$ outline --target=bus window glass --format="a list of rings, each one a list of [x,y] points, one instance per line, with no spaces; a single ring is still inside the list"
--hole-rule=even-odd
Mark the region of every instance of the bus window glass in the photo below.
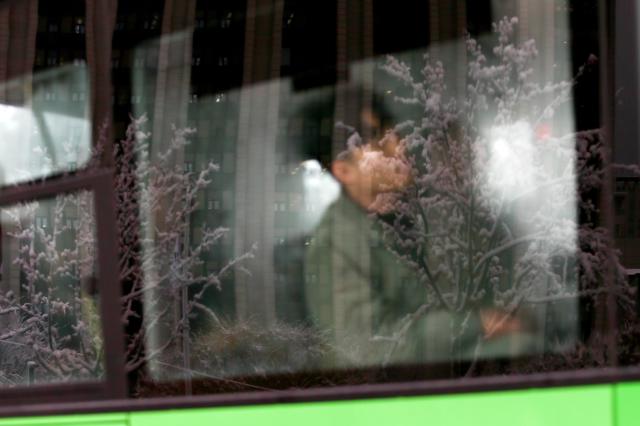
[[[93,194],[87,190],[51,198],[1,207],[0,212],[0,330],[0,388],[86,381],[100,381],[104,379],[104,348],[99,310],[100,298],[97,289],[97,254]]]
[[[0,56],[2,71],[0,75],[0,179],[0,185],[10,185],[76,170],[83,167],[90,158],[92,136],[90,80],[87,65],[85,45],[85,9],[83,1],[68,1],[62,7],[54,1],[6,2],[0,6],[4,47]]]
[[[273,390],[440,379],[464,379],[565,371],[634,363],[637,271],[637,151],[624,110],[617,106],[614,133],[605,116],[613,95],[625,105],[637,103],[630,92],[603,84],[612,52],[604,52],[601,2],[594,0],[339,0],[310,2],[306,0],[157,0],[54,3],[43,0],[6,5],[10,17],[30,22],[22,32],[8,31],[34,58],[20,71],[9,73],[0,85],[1,185],[14,184],[100,164],[112,168],[118,205],[118,242],[127,371],[132,395],[140,397]],[[99,339],[93,331],[94,292],[82,297],[94,274],[93,262],[64,257],[95,255],[75,246],[93,242],[73,226],[63,232],[68,208],[87,215],[73,196],[58,209],[58,198],[47,209],[25,206],[19,223],[35,231],[21,234],[3,223],[2,277],[9,293],[0,307],[13,347],[26,342],[25,326],[40,330],[39,346],[58,356],[42,366],[17,365],[12,381],[54,380],[54,370],[70,378],[100,378]],[[75,296],[59,303],[42,292],[58,281]],[[74,365],[95,366],[77,373],[56,363],[85,353],[95,357],[92,362],[79,358]],[[36,309],[61,309],[64,326],[48,313]],[[38,318],[54,328],[30,326],[28,314]],[[5,61],[14,64],[20,55],[9,48]],[[37,364],[39,351],[27,358]]]
[[[158,58],[152,65],[132,70],[135,118],[129,143],[145,153],[137,174],[141,183],[140,234],[141,288],[149,288],[142,299],[146,368],[139,383],[139,395],[218,392],[569,370],[609,362],[609,329],[594,327],[608,315],[602,257],[609,246],[594,243],[604,238],[590,184],[598,173],[590,153],[604,145],[600,130],[598,12],[596,1],[578,9],[569,2],[554,1],[537,8],[530,1],[436,2],[337,1],[318,4],[296,1],[259,7],[250,1],[245,9],[199,0],[193,14],[169,33],[136,46],[133,58]],[[261,38],[249,29],[261,27]],[[221,40],[238,46],[229,50]]]

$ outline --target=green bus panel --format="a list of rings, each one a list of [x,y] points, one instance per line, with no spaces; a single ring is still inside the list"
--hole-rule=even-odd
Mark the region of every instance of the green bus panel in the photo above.
[[[640,425],[640,382],[619,383],[614,387],[615,396],[616,422],[616,426],[635,426]]]
[[[128,426],[128,414],[92,414],[90,415],[70,415],[52,416],[28,417],[0,419],[0,426]]]
[[[135,412],[130,414],[130,426],[267,426],[369,426],[373,425],[432,426],[440,425],[543,426],[613,426],[613,387],[608,385],[466,394],[440,396],[406,397],[330,402],[263,405],[196,409],[184,409],[149,412]]]
[[[245,406],[190,409],[178,409],[111,414],[26,417],[0,419],[0,426],[229,426],[352,426],[391,425],[414,426],[460,425],[521,426],[623,426],[640,425],[640,387],[640,383],[627,383],[616,385],[598,385],[557,388],[431,396],[385,398],[331,402],[275,404]]]

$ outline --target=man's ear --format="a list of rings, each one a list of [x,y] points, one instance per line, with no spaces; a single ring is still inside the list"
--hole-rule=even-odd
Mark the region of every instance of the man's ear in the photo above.
[[[331,167],[331,171],[334,176],[341,184],[346,185],[353,183],[356,178],[356,171],[354,165],[345,161],[337,160],[332,163]]]

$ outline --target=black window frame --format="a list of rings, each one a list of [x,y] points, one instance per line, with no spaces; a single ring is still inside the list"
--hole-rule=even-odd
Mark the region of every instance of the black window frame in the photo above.
[[[121,323],[121,295],[118,268],[119,268],[117,243],[113,236],[117,232],[116,221],[116,202],[113,187],[113,176],[111,170],[93,170],[89,169],[65,176],[46,178],[42,181],[30,182],[0,189],[0,208],[43,199],[52,198],[60,195],[85,190],[91,192],[94,200],[98,259],[97,289],[100,299],[100,321],[105,350],[103,355],[105,371],[104,378],[88,382],[52,383],[27,385],[14,388],[0,389],[0,407],[46,401],[48,403],[85,400],[95,400],[123,398],[127,396],[127,390],[124,359],[124,337],[122,327],[112,326]]]

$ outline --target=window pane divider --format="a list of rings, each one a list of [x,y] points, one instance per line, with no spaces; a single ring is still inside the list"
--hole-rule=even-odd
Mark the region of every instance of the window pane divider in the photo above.
[[[90,169],[66,176],[57,177],[0,189],[0,207],[85,190],[92,191],[94,200],[98,257],[98,293],[100,297],[100,315],[104,344],[104,355],[105,377],[101,381],[89,382],[44,384],[7,389],[0,389],[0,406],[17,402],[11,396],[20,397],[20,403],[48,400],[60,401],[86,399],[115,399],[128,397],[124,358],[125,343],[121,315],[121,291],[119,279],[116,215],[116,203],[113,185],[113,171],[109,169]]]

